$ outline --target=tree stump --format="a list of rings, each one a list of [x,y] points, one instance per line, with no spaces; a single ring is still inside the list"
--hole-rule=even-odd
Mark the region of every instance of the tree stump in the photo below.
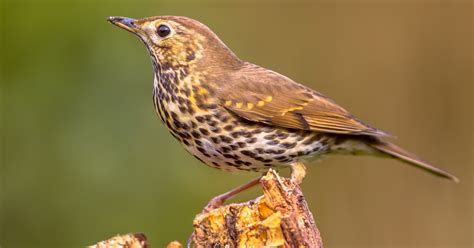
[[[270,169],[266,175],[260,180],[263,189],[264,195],[248,202],[231,204],[197,215],[193,221],[194,231],[191,242],[192,247],[304,247],[319,248],[323,247],[321,236],[299,186],[291,180],[279,176],[274,170]],[[114,247],[129,248],[149,248],[144,234],[129,234],[122,236],[118,236],[106,241],[102,241],[91,247],[96,248]],[[178,248],[182,246],[175,241],[169,244],[167,248]]]
[[[265,195],[244,203],[230,204],[199,215],[194,220],[194,234],[192,240],[193,245],[197,247],[260,247],[264,246],[279,247],[308,247],[323,248],[322,241],[314,220],[305,200],[300,187],[289,179],[280,177],[272,168],[260,181]]]

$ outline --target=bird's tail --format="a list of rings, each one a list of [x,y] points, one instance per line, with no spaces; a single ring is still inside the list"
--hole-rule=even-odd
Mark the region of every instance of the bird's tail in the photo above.
[[[409,164],[426,171],[437,176],[449,179],[459,183],[459,179],[453,175],[439,168],[435,167],[428,163],[420,159],[416,156],[391,143],[380,140],[368,143],[369,145],[382,153],[398,159]]]

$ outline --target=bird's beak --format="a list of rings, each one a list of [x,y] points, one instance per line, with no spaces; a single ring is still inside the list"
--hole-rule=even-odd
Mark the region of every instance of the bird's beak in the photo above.
[[[136,20],[132,18],[116,16],[112,16],[108,18],[108,20],[109,22],[117,26],[135,34],[136,34],[139,29],[137,25],[136,27]]]

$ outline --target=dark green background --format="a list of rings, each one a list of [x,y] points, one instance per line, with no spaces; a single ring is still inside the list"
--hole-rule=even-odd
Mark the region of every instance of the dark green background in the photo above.
[[[145,232],[154,247],[163,247],[174,238],[184,242],[192,229],[192,219],[210,198],[256,176],[249,173],[232,174],[215,170],[202,165],[186,152],[168,133],[153,112],[151,93],[153,75],[147,52],[138,39],[106,22],[108,15],[121,15],[139,18],[154,15],[183,15],[195,18],[209,25],[241,58],[280,72],[329,96],[367,122],[397,136],[397,143],[460,177],[461,183],[457,184],[428,175],[396,161],[365,157],[333,157],[311,164],[303,188],[327,247],[473,247],[473,3],[466,1],[365,1],[277,2],[127,1],[24,1],[2,0],[1,5],[1,89],[0,247],[81,247],[120,233]],[[261,191],[255,189],[236,199],[241,201],[256,197]]]

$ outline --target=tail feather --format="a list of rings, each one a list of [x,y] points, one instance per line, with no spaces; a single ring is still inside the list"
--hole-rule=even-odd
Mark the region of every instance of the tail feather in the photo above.
[[[428,163],[420,159],[416,156],[391,143],[383,141],[378,140],[377,142],[370,143],[370,146],[386,154],[401,160],[437,176],[438,176],[452,180],[455,182],[459,182],[459,179],[453,175],[439,168],[435,167]]]

